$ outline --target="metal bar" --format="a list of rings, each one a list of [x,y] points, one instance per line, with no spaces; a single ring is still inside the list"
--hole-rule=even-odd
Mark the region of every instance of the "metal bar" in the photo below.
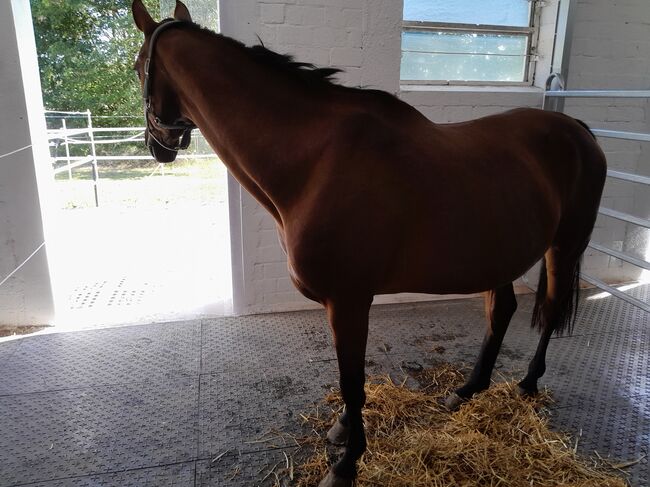
[[[134,155],[132,156],[97,156],[96,159],[98,161],[103,161],[136,160],[154,160],[153,156],[142,156]],[[182,154],[177,156],[177,159],[207,159],[211,158],[218,159],[218,156],[215,154],[198,154],[194,155],[190,154]],[[64,157],[58,158],[51,158],[54,162],[63,161],[67,160]],[[71,157],[71,161],[78,161],[84,159],[83,157]]]
[[[557,72],[558,68],[564,82],[567,83],[569,78],[569,73],[570,55],[573,43],[575,20],[577,13],[578,5],[578,0],[560,0],[558,7],[562,25],[559,26],[560,32],[558,32],[558,26],[556,26],[556,35],[560,36],[559,43],[556,47],[560,49],[561,53],[554,53],[554,60],[552,68],[552,72]],[[564,103],[561,99],[557,106],[558,111],[563,111],[564,107]]]
[[[120,119],[118,118],[127,119],[141,119],[142,117],[140,114],[139,116],[133,115],[93,115],[93,118]],[[67,116],[66,118],[85,118],[86,116],[84,111],[81,115],[72,114]],[[60,116],[52,115],[45,115],[45,118],[61,118]]]
[[[92,169],[94,192],[96,207],[99,207],[98,192],[98,178],[99,180],[96,150],[94,140],[94,136],[92,124],[92,118],[90,110],[87,110],[88,123],[89,135],[91,144],[92,162]]]
[[[601,245],[596,243],[590,242],[588,246],[598,251],[606,254],[647,270],[650,270],[650,262],[640,259],[624,253]]]
[[[650,142],[650,134],[644,133],[638,133],[622,131],[607,130],[601,129],[591,129],[593,134],[600,137],[622,139],[628,140],[643,141]]]
[[[51,139],[59,138],[63,139],[67,136],[72,136],[77,135],[84,134],[88,133],[88,128],[82,129],[67,129],[64,133],[60,129],[52,130],[47,130],[48,140],[53,140]]]
[[[580,274],[581,279],[633,305],[638,307],[646,312],[650,312],[650,305],[640,300],[628,295],[621,291],[605,283],[599,279],[584,273]]]
[[[609,177],[641,184],[650,185],[650,177],[634,174],[612,170],[607,170],[607,176]]]
[[[601,97],[606,98],[650,98],[650,90],[565,90],[561,91],[549,91],[545,94],[550,97],[571,98],[569,97],[584,98],[597,98]]]
[[[646,228],[650,228],[650,220],[644,219],[608,208],[600,207],[599,209],[599,213],[623,221],[637,225]]]
[[[92,161],[93,160],[92,156],[87,156],[73,163],[63,167],[59,168],[53,170],[53,173],[56,174],[66,171],[66,170],[78,167],[82,165],[84,165]]]
[[[557,73],[553,73],[547,77],[545,84],[545,91],[543,95],[542,109],[551,111],[562,112],[564,107],[564,99],[560,98],[551,98],[546,94],[560,90],[564,90],[565,84],[561,74]]]
[[[87,112],[64,111],[50,110],[44,110],[44,113],[54,113],[59,114],[82,115],[86,116]]]
[[[465,52],[454,52],[432,51],[424,50],[402,49],[402,52],[416,53],[429,54],[457,55],[482,56],[508,57],[521,57],[519,58],[534,56],[533,54],[505,54],[495,53]]]
[[[532,84],[534,76],[531,76],[531,73],[535,73],[536,65],[538,59],[538,47],[540,35],[540,27],[541,12],[543,5],[542,1],[532,0],[529,3],[529,27],[532,31],[527,40],[526,52],[529,56],[525,67],[524,80],[528,81]]]
[[[516,34],[525,35],[529,35],[534,32],[534,28],[527,26],[505,26],[482,24],[451,23],[443,22],[413,21],[403,21],[402,26],[405,31],[423,30],[446,31],[458,31],[476,33]]]
[[[460,87],[485,86],[485,82],[480,81],[448,80],[422,80],[414,79],[410,80],[402,79],[399,84],[404,87],[421,86],[447,86],[452,85]],[[489,81],[490,86],[499,87],[527,87],[531,86],[531,81],[519,81],[515,82],[511,81]]]
[[[143,132],[145,129],[145,127],[94,127],[92,131],[96,133],[99,132]],[[69,129],[72,133],[69,135],[76,135],[76,133],[87,133],[89,129]],[[48,130],[46,135],[56,135],[61,132],[58,128],[53,130]]]
[[[116,140],[110,139],[112,140],[95,140],[94,143],[95,145],[110,144],[116,144],[134,142],[143,142],[145,138],[138,138],[136,139],[120,139]],[[71,145],[88,145],[92,143],[89,141],[75,140],[70,140],[67,142]]]
[[[70,164],[70,156],[69,141],[67,135],[64,139],[64,144],[66,155],[68,172],[69,180],[72,180],[72,172],[71,170],[72,168]],[[62,118],[62,130],[67,133],[67,127],[65,118]]]
[[[95,127],[91,130],[95,133],[104,132],[142,132],[147,128],[138,126],[139,127]],[[68,129],[68,135],[76,135],[86,133],[88,133],[88,128],[83,128],[81,129]],[[56,136],[62,133],[61,129],[52,129],[47,131],[48,137]],[[197,131],[197,134],[202,135],[201,133]]]

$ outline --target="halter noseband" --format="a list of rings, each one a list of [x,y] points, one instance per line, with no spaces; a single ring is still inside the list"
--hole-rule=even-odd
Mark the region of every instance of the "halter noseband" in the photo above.
[[[148,147],[152,146],[151,140],[155,141],[161,146],[168,150],[177,152],[188,148],[190,141],[191,131],[197,126],[193,123],[184,122],[173,124],[169,124],[162,122],[160,118],[153,113],[151,109],[150,86],[150,70],[152,62],[155,43],[160,34],[165,30],[175,25],[184,23],[183,21],[175,20],[165,20],[154,31],[149,42],[147,57],[144,64],[144,79],[143,88],[144,110],[145,121],[150,139],[148,141]],[[174,147],[169,146],[154,136],[150,128],[149,113],[152,112],[154,120],[154,124],[160,129],[175,130],[183,130],[183,133],[179,140],[179,143]]]

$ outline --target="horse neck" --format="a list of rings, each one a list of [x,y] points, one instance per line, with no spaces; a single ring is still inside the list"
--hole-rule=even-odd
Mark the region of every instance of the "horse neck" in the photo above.
[[[305,184],[323,146],[328,124],[327,104],[309,89],[280,71],[260,65],[241,47],[229,40],[193,31],[189,43],[186,36],[174,42],[174,36],[168,36],[160,46],[160,52],[164,54],[163,63],[173,79],[185,109],[219,156],[240,183],[281,222],[282,214],[305,189]],[[324,90],[332,89],[324,85]]]

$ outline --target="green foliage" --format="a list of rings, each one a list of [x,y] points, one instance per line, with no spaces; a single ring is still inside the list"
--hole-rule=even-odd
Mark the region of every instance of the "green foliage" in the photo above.
[[[47,109],[74,111],[90,109],[94,115],[140,115],[142,104],[140,90],[132,66],[143,37],[133,24],[129,0],[30,0],[39,61],[44,102]],[[144,2],[156,17],[158,3],[154,0],[149,0]]]

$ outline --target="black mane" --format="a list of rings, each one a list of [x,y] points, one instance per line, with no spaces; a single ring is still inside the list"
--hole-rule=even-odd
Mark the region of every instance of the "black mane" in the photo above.
[[[262,64],[279,69],[292,74],[307,82],[324,82],[329,84],[333,84],[332,76],[340,72],[340,69],[328,67],[324,68],[317,67],[313,64],[295,61],[293,56],[284,54],[277,53],[267,48],[263,44],[249,47],[244,47],[252,56],[256,60]]]
[[[343,70],[330,67],[318,67],[311,63],[307,63],[295,61],[293,55],[281,54],[273,51],[265,47],[260,38],[260,45],[256,45],[249,47],[239,41],[217,33],[209,29],[203,27],[193,22],[186,25],[200,31],[220,38],[228,41],[239,47],[249,54],[254,60],[261,64],[287,73],[309,84],[321,84],[336,85],[332,77]]]

